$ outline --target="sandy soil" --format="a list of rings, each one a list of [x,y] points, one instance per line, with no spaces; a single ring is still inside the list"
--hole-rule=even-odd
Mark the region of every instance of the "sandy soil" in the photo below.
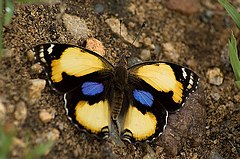
[[[50,139],[56,139],[56,144],[44,158],[174,158],[221,158],[235,159],[240,158],[240,94],[234,83],[234,76],[228,58],[227,43],[232,29],[236,31],[234,24],[220,5],[216,1],[204,0],[190,14],[185,10],[180,12],[168,7],[168,2],[159,0],[119,1],[92,1],[88,0],[84,1],[65,0],[61,3],[55,2],[43,4],[28,5],[16,4],[16,10],[11,24],[4,28],[4,41],[5,55],[0,61],[0,99],[4,109],[2,119],[6,125],[12,124],[16,129],[17,133],[10,154],[10,158],[22,158],[26,150],[37,144],[42,143]],[[176,156],[172,156],[162,146],[155,143],[149,145],[145,144],[132,144],[120,145],[115,142],[99,140],[85,133],[79,132],[67,118],[65,114],[63,96],[54,92],[47,84],[40,95],[38,91],[44,86],[44,81],[37,81],[39,88],[34,88],[36,92],[34,98],[27,97],[32,83],[31,79],[47,79],[43,73],[36,73],[40,70],[27,56],[27,51],[37,44],[49,42],[69,43],[83,46],[85,41],[88,37],[93,37],[101,41],[105,47],[106,53],[105,57],[114,63],[118,52],[127,51],[131,58],[130,62],[150,60],[157,60],[173,62],[189,67],[201,77],[201,88],[203,92],[199,95],[206,98],[201,99],[202,106],[206,112],[206,120],[203,115],[205,123],[202,137],[200,142],[196,145],[189,140],[183,143]],[[106,22],[108,18],[123,19],[123,23],[127,28],[127,32],[130,36],[135,37],[142,23],[147,22],[134,46],[124,37],[114,33]],[[73,34],[66,23],[72,19],[63,19],[65,13],[74,18],[81,18],[87,25],[88,31],[84,30],[78,34]],[[44,110],[49,118],[45,119],[40,115]],[[240,6],[240,4],[234,1],[236,6]]]

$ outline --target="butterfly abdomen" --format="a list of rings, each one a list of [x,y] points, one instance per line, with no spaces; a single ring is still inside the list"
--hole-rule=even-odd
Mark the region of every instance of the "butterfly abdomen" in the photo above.
[[[124,96],[124,91],[127,84],[127,70],[125,66],[119,65],[121,66],[116,66],[114,71],[113,88],[112,100],[111,107],[112,118],[115,120],[116,120],[121,110]]]

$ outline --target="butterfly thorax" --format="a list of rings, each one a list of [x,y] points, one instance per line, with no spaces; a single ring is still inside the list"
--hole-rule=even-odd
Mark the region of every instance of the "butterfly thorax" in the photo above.
[[[124,96],[124,91],[127,85],[128,74],[127,71],[126,64],[125,60],[120,60],[116,67],[115,66],[114,72],[113,87],[113,91],[114,89],[112,96],[111,111],[112,117],[115,121],[116,120],[119,114],[122,107],[123,100]]]

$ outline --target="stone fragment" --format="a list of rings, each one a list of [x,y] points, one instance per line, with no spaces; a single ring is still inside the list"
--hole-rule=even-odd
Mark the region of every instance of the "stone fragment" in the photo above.
[[[206,75],[207,75],[208,82],[211,84],[219,86],[220,85],[223,83],[223,74],[220,69],[221,68],[214,67],[216,68],[210,69],[209,68]]]
[[[65,14],[61,17],[63,18],[63,22],[68,32],[70,32],[73,36],[74,38],[78,40],[79,39],[86,39],[88,36],[89,31],[87,27],[86,22],[82,19],[76,16],[68,14]]]
[[[180,56],[179,52],[177,51],[172,43],[168,42],[169,43],[164,43],[162,44],[163,48],[163,52],[167,58],[169,58],[175,62],[177,62]]]
[[[34,79],[30,80],[30,86],[29,86],[27,94],[29,99],[28,101],[30,105],[31,104],[32,105],[33,104],[39,99],[41,95],[41,91],[45,88],[46,82],[45,80],[41,79]]]
[[[24,122],[25,118],[26,120],[27,114],[27,108],[26,104],[22,101],[21,101],[17,103],[14,114],[15,119],[21,122]]]
[[[52,114],[47,111],[47,110],[44,109],[40,111],[39,116],[40,120],[44,123],[48,123],[49,122],[54,118]]]
[[[86,41],[86,47],[87,49],[95,52],[102,56],[105,56],[105,48],[102,43],[102,42],[94,38],[88,38]]]
[[[140,58],[144,61],[145,60],[149,60],[151,58],[151,54],[150,50],[146,49],[143,49],[140,54]]]
[[[182,1],[176,0],[168,0],[167,2],[166,0],[166,5],[169,9],[174,10],[175,10],[184,14],[190,15],[196,13],[200,11],[200,5],[198,0],[180,0]]]

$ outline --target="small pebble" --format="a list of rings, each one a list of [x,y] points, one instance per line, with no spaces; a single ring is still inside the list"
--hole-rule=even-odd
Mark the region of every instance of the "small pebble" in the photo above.
[[[88,36],[89,31],[87,27],[86,22],[82,19],[76,16],[71,15],[67,14],[64,14],[62,18],[63,18],[63,22],[66,27],[67,31],[71,33],[74,37],[76,39],[86,39]]]
[[[33,51],[34,50],[30,50],[28,51],[27,52],[27,57],[29,61],[34,61],[35,57],[35,55]]]
[[[213,92],[210,94],[212,98],[216,101],[218,101],[220,98],[221,97],[220,94],[215,92],[216,93]]]
[[[28,88],[28,92],[29,104],[33,104],[39,99],[41,95],[41,91],[45,88],[46,82],[45,80],[41,79],[34,79],[30,80],[30,87]]]
[[[95,5],[95,12],[99,14],[103,14],[104,10],[105,9],[103,4],[99,4],[99,3]]]
[[[36,63],[31,66],[31,71],[34,73],[39,74],[43,71],[43,67],[38,63]]]
[[[147,37],[143,39],[143,41],[145,45],[150,47],[152,44],[151,38]]]
[[[4,122],[6,114],[6,110],[5,106],[2,102],[1,97],[0,99],[0,123],[1,125],[3,121]]]
[[[137,11],[136,5],[133,3],[129,3],[128,5],[128,9],[127,7],[128,11],[130,11],[134,16],[136,13],[136,9]]]
[[[102,43],[102,42],[94,38],[88,38],[86,41],[86,49],[93,51],[97,53],[102,56],[105,56],[105,48]]]
[[[27,114],[27,108],[26,104],[22,101],[21,101],[17,103],[14,114],[15,119],[21,122],[24,122],[25,118],[26,120]]]
[[[203,22],[208,23],[210,21],[214,14],[214,12],[210,10],[206,10],[208,11],[204,11],[200,16],[200,18]]]
[[[39,113],[39,117],[42,122],[45,123],[49,122],[54,118],[52,114],[51,114],[47,111],[44,109],[40,111],[42,112]]]
[[[143,60],[149,60],[151,58],[151,54],[150,50],[146,49],[144,49],[141,51],[140,58]]]
[[[211,84],[219,86],[220,85],[223,83],[223,74],[220,69],[221,68],[214,68],[212,69],[208,69],[207,74],[208,82]]]
[[[196,153],[194,153],[191,159],[198,159],[198,154]]]
[[[168,42],[169,43],[164,43],[162,44],[163,48],[163,53],[167,56],[165,57],[169,58],[175,62],[177,62],[180,56],[179,52],[177,51],[172,43]]]
[[[47,139],[51,141],[55,141],[59,139],[60,135],[60,133],[58,129],[54,128],[52,128],[47,134]]]

